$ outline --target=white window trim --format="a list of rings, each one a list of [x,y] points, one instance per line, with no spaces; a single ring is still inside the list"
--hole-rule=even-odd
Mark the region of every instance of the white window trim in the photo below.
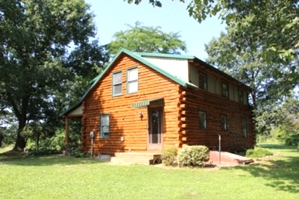
[[[133,67],[128,69],[127,70],[127,94],[130,94],[137,93],[139,88],[138,87],[139,86],[138,83],[139,82],[138,79],[139,81],[138,67]],[[137,79],[129,80],[129,72],[133,70],[137,69],[135,70],[137,70]],[[135,83],[135,82],[137,83],[137,90],[133,92],[130,92],[129,87],[130,83]]]
[[[115,83],[114,80],[114,75],[119,74],[121,74],[121,78],[122,76],[122,71],[117,71],[119,72],[114,72],[112,76],[112,96],[121,96],[122,94],[122,81],[119,83]],[[117,86],[120,85],[121,87],[121,92],[116,94],[114,91],[115,86]]]
[[[102,113],[104,114],[100,114],[100,138],[109,138],[110,136],[110,115],[106,113]],[[103,125],[102,121],[102,117],[104,116],[108,116],[108,122],[109,124],[107,125]],[[104,135],[106,134],[103,134],[107,132],[103,132],[103,130],[104,126],[108,126],[108,131],[109,129],[108,135]]]

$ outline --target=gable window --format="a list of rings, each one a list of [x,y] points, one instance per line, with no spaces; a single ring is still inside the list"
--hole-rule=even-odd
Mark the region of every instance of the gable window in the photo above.
[[[113,77],[111,78],[113,78],[112,82],[113,86],[112,94],[113,96],[117,96],[121,95],[122,91],[122,73],[121,71],[119,72],[113,73]]]
[[[127,93],[134,93],[138,92],[138,68],[136,67],[134,68],[128,69],[127,74]]]
[[[206,129],[207,127],[207,116],[205,111],[199,111],[199,128],[202,129]]]
[[[201,89],[205,89],[206,91],[207,87],[207,75],[204,73],[200,72],[199,75],[199,86]]]
[[[244,98],[243,91],[242,90],[238,90],[238,100],[240,103],[244,103]]]
[[[228,127],[227,122],[227,116],[225,115],[221,115],[221,129],[226,131],[227,129],[227,125]]]
[[[222,96],[228,98],[229,96],[229,91],[228,84],[226,83],[222,83]]]
[[[246,118],[242,118],[242,133],[244,137],[247,137],[247,122]]]
[[[100,117],[100,137],[103,138],[109,138],[110,134],[110,118],[109,114],[101,114]]]

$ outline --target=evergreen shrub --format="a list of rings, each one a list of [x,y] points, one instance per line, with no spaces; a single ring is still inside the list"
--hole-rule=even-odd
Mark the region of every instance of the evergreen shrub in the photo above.
[[[209,150],[206,146],[200,145],[194,145],[192,146],[183,146],[178,152],[178,160],[179,166],[203,166],[205,162],[209,160]]]
[[[176,163],[177,149],[175,147],[171,147],[171,148],[164,149],[162,155],[162,162],[167,166],[174,166]]]

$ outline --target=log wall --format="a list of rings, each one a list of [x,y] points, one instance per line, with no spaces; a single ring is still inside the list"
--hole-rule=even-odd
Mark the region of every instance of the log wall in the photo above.
[[[207,73],[208,77],[213,77],[213,89],[209,87],[214,93],[201,89],[197,90],[183,87],[166,77],[128,56],[122,55],[114,63],[94,88],[88,95],[83,102],[82,130],[82,146],[85,151],[90,151],[91,145],[89,134],[92,129],[95,133],[94,148],[94,154],[104,153],[111,154],[122,151],[143,151],[147,150],[148,136],[148,107],[132,108],[132,104],[141,101],[158,98],[164,98],[163,117],[163,147],[180,147],[185,144],[190,145],[205,145],[212,149],[218,149],[218,135],[221,135],[222,141],[222,149],[230,151],[238,151],[253,147],[255,143],[254,127],[251,108],[247,105],[222,97],[220,94],[221,81],[226,81],[225,77],[218,76],[214,73],[209,75],[209,70],[203,72]],[[126,82],[127,68],[138,67],[138,92],[133,94],[127,94],[126,89]],[[122,71],[122,96],[112,97],[112,72]],[[110,138],[100,138],[100,114],[110,114]],[[199,110],[206,111],[207,115],[207,129],[199,129]],[[221,114],[227,115],[228,121],[228,131],[221,130]],[[242,118],[246,118],[247,122],[247,138],[242,135]],[[138,117],[141,112],[144,118]],[[124,140],[120,140],[123,136]]]
[[[221,149],[227,151],[240,151],[255,147],[255,135],[252,109],[251,107],[221,96],[201,89],[197,90],[188,89],[181,87],[180,94],[180,101],[181,113],[185,113],[181,115],[181,131],[186,132],[181,137],[182,144],[193,145],[206,145],[212,150],[219,150],[219,134],[221,137]],[[199,111],[205,111],[207,115],[207,128],[202,130],[199,126]],[[221,130],[221,115],[226,115],[228,128],[225,130]],[[242,118],[245,118],[247,122],[247,134],[245,137],[242,131]]]
[[[82,134],[83,145],[84,151],[89,151],[91,147],[91,143],[89,135],[90,131],[94,130],[95,134],[94,147],[94,153],[97,154],[101,153],[110,154],[121,151],[143,151],[147,150],[148,128],[148,111],[147,107],[139,108],[132,108],[132,104],[141,101],[158,98],[164,98],[163,117],[163,142],[164,146],[179,146],[178,123],[178,115],[179,87],[176,83],[133,59],[126,56],[121,56],[118,60],[101,79],[96,86],[85,99],[84,103],[84,107]],[[138,66],[138,92],[133,94],[127,94],[126,89],[126,81],[127,69]],[[100,114],[107,113],[110,115],[110,138],[100,138],[99,129]],[[117,71],[122,71],[122,96],[112,97],[112,73]],[[142,113],[143,117],[141,120],[138,113]],[[122,136],[125,141],[120,141]]]

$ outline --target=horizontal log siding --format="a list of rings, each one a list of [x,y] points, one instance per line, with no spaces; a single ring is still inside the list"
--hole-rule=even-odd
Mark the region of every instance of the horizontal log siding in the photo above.
[[[181,99],[184,99],[184,113],[185,111],[184,121],[181,123],[186,126],[184,129],[187,134],[183,136],[188,139],[183,144],[192,145],[205,145],[212,149],[218,149],[218,134],[221,134],[222,144],[222,149],[230,151],[238,151],[253,147],[255,143],[255,138],[253,126],[251,108],[247,106],[228,99],[201,89],[195,90],[181,88]],[[206,111],[207,115],[207,129],[199,129],[199,110]],[[221,130],[221,114],[227,115],[228,121],[228,130],[226,131]],[[244,137],[242,133],[242,124],[241,117],[245,117],[247,121],[247,137]]]
[[[95,129],[94,152],[96,154],[102,153],[109,154],[114,154],[115,152],[132,150],[141,151],[147,150],[148,128],[148,111],[147,107],[141,108],[132,108],[133,103],[150,99],[159,98],[164,98],[165,105],[163,108],[163,141],[164,147],[175,146],[179,146],[180,144],[178,132],[180,129],[178,125],[179,115],[178,105],[179,101],[179,86],[175,83],[162,75],[127,56],[123,56],[119,60],[102,78],[96,87],[90,93],[85,100],[85,105],[83,117],[82,137],[84,150],[89,152],[91,145],[89,134],[91,130]],[[126,81],[127,69],[135,66],[138,66],[138,92],[133,94],[127,94],[126,87]],[[99,122],[101,113],[106,113],[110,115],[110,138],[106,139],[100,138],[99,133]],[[112,72],[122,71],[122,96],[112,97]],[[139,119],[139,112],[143,113],[143,118]],[[120,141],[123,135],[124,141]]]

